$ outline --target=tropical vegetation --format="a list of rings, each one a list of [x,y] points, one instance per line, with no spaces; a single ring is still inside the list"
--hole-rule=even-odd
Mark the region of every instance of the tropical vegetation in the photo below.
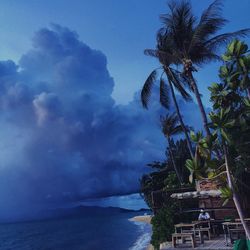
[[[250,231],[244,221],[244,204],[250,201],[246,191],[241,194],[241,190],[249,190],[250,170],[250,64],[250,54],[247,45],[236,38],[245,36],[250,32],[250,28],[223,34],[216,34],[228,21],[221,16],[222,4],[221,0],[216,0],[203,12],[199,20],[193,13],[189,1],[172,2],[168,5],[170,12],[161,16],[163,27],[158,31],[156,49],[146,49],[144,54],[156,57],[162,66],[152,72],[144,84],[141,94],[142,105],[147,108],[153,85],[159,84],[160,102],[165,108],[169,109],[169,95],[173,99],[176,113],[168,114],[164,117],[161,117],[162,131],[168,142],[166,163],[158,165],[150,174],[144,175],[141,181],[142,192],[149,205],[152,206],[152,192],[160,190],[178,189],[188,183],[193,183],[197,179],[219,179],[222,185],[221,194],[225,205],[229,200],[233,200],[245,230],[247,238],[250,239]],[[198,67],[215,60],[219,60],[223,63],[219,70],[220,83],[212,83],[209,88],[212,110],[207,117],[198,86],[193,74],[198,71]],[[171,234],[176,211],[165,202],[153,221],[153,230],[152,243],[156,246]],[[184,124],[182,115],[176,97],[177,91],[185,101],[191,101],[191,95],[195,95],[204,127],[205,135],[200,131],[189,131],[188,126]],[[228,43],[226,51],[223,56],[219,56],[220,48]],[[180,133],[184,133],[185,140],[178,141],[175,136]],[[160,228],[164,229],[166,234],[164,238]],[[185,154],[179,155],[184,148]],[[160,77],[158,82],[157,73]],[[183,68],[180,72],[179,66]],[[161,220],[164,225],[160,224]]]
[[[226,203],[231,197],[234,202],[247,236],[250,240],[250,231],[244,220],[244,215],[242,207],[242,201],[250,198],[245,196],[243,192],[240,200],[238,193],[240,189],[250,189],[249,183],[250,177],[250,114],[249,110],[250,106],[249,91],[250,81],[249,77],[250,69],[250,55],[248,52],[248,46],[244,43],[238,40],[234,40],[228,45],[226,53],[222,57],[224,62],[219,71],[220,83],[213,83],[209,89],[211,93],[211,101],[213,105],[213,111],[208,115],[211,121],[209,126],[212,130],[212,135],[204,137],[200,131],[196,134],[192,133],[191,137],[196,144],[196,150],[195,157],[186,161],[186,166],[190,171],[190,181],[192,181],[194,174],[196,178],[208,178],[212,179],[219,176],[223,182],[223,174],[224,176],[224,186],[221,191]],[[222,159],[216,159],[215,154],[216,149],[220,154]]]
[[[154,210],[155,203],[158,201],[153,201],[153,197],[155,193],[155,200],[159,194],[159,205],[160,207],[155,214],[151,222],[152,224],[152,235],[151,244],[156,248],[154,249],[159,249],[160,243],[171,239],[171,235],[174,230],[174,225],[180,220],[179,209],[180,209],[177,203],[171,200],[170,195],[174,191],[183,188],[189,188],[192,186],[188,182],[188,178],[189,174],[187,169],[185,168],[185,164],[186,160],[190,157],[189,151],[185,140],[182,139],[175,141],[171,138],[169,144],[170,142],[172,153],[172,158],[171,158],[169,149],[167,146],[166,153],[166,162],[155,162],[148,164],[151,170],[150,174],[144,174],[140,180],[141,188],[141,192],[144,199],[150,208]],[[173,160],[176,164],[176,168],[182,181],[182,185],[179,181],[176,174],[176,170],[172,162]],[[192,207],[193,203],[188,205]]]
[[[174,169],[179,182],[182,185],[183,182],[176,165],[173,153],[171,138],[173,136],[181,133],[182,131],[183,133],[182,127],[179,125],[177,124],[179,123],[178,118],[175,113],[171,115],[166,115],[165,117],[161,117],[162,131],[164,135],[167,139],[168,143],[168,149],[171,163]]]

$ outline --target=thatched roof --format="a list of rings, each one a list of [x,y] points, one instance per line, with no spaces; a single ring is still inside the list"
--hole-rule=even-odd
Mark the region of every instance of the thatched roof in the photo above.
[[[171,196],[171,198],[178,199],[185,199],[200,198],[221,197],[221,191],[219,190],[210,190],[208,191],[197,191],[191,192],[177,193],[173,193]]]

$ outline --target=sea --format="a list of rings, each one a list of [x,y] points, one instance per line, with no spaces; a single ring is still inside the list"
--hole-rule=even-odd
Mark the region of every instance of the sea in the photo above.
[[[147,214],[145,210],[135,211],[120,208],[110,207],[87,207],[82,206],[58,211],[53,211],[52,215],[48,218],[38,220],[15,222],[17,223],[0,223],[0,250],[142,250],[146,249],[151,237],[151,228],[148,224],[140,222],[134,222],[130,220],[134,216]]]

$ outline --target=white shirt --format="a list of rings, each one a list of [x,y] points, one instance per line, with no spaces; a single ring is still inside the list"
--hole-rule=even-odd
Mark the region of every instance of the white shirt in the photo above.
[[[210,219],[210,215],[206,212],[204,213],[200,213],[199,216],[198,220],[206,220]]]

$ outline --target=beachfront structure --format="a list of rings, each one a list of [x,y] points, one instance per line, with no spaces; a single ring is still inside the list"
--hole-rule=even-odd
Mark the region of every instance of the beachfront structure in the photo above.
[[[155,213],[167,202],[171,202],[171,198],[172,199],[178,200],[180,205],[180,213],[189,213],[197,211],[197,212],[202,208],[209,212],[211,217],[218,220],[231,219],[238,218],[237,211],[234,204],[232,200],[230,200],[224,205],[224,200],[221,196],[221,192],[220,190],[221,186],[221,182],[218,180],[201,179],[203,180],[197,180],[196,183],[195,188],[182,188],[163,191],[162,190],[154,191],[151,193],[152,198],[152,208]],[[250,202],[243,202],[243,207],[247,217],[249,216],[250,206]],[[188,200],[189,207],[183,205]]]

